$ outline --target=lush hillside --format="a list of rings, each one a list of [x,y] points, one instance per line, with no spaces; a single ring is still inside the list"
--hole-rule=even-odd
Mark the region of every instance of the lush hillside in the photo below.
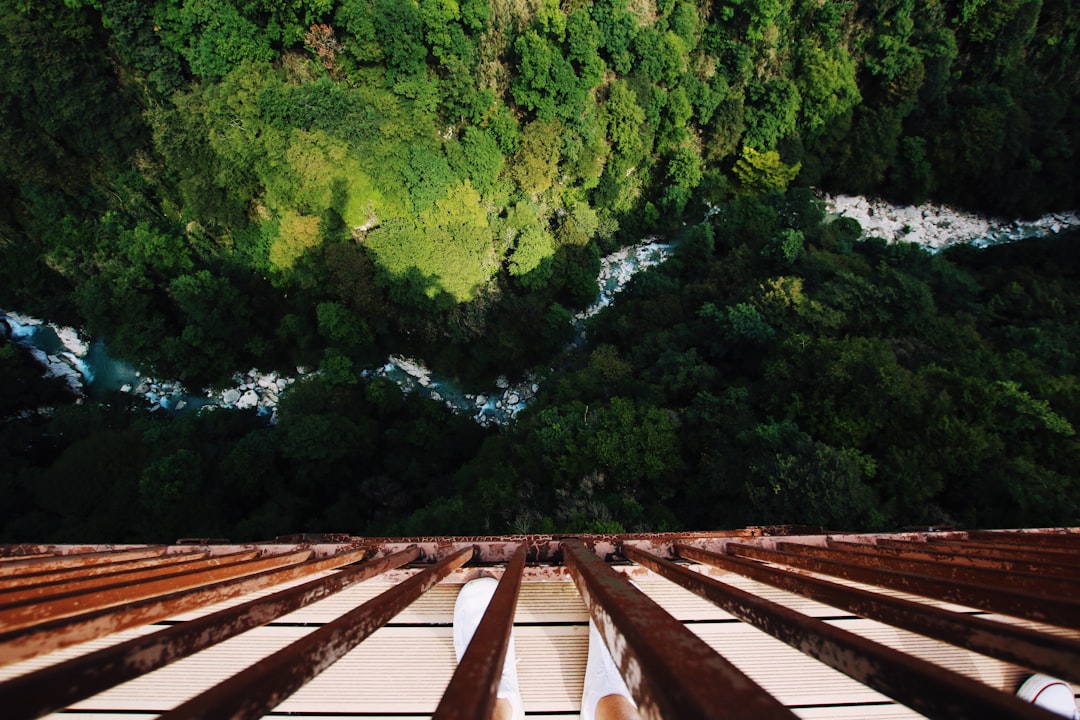
[[[878,525],[941,519],[1017,524],[1053,511],[1075,464],[1075,329],[1064,313],[1077,301],[1067,281],[1076,266],[1066,248],[933,258],[914,250],[850,245],[850,229],[821,225],[801,186],[917,201],[930,197],[1007,217],[1078,206],[1076,148],[1080,146],[1079,10],[1064,0],[991,0],[882,2],[614,0],[574,2],[495,0],[45,0],[0,2],[0,305],[73,324],[108,339],[114,353],[197,387],[247,367],[319,366],[325,373],[286,403],[277,429],[242,413],[166,420],[140,417],[119,407],[69,407],[54,418],[3,422],[16,530],[109,536],[174,533],[172,522],[214,487],[217,512],[199,515],[210,536],[338,527],[399,529],[408,517],[449,531],[617,522],[627,527],[793,521]],[[564,368],[516,429],[490,438],[439,408],[397,399],[383,384],[357,384],[356,372],[392,352],[411,352],[466,382],[549,363],[569,338],[569,314],[592,298],[599,255],[631,240],[700,220],[708,204],[723,211],[690,234],[682,260],[639,281],[633,300],[601,320],[581,365]],[[79,529],[70,471],[92,465],[104,474],[83,490],[112,497],[98,524]],[[1017,476],[1037,478],[1038,501],[1015,489]],[[71,508],[51,508],[42,488],[66,499]]]

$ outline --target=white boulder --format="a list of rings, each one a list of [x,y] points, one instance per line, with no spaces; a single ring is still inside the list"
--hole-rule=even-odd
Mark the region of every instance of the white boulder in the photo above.
[[[241,409],[251,408],[257,406],[259,402],[259,397],[254,390],[248,390],[235,403],[236,408]]]

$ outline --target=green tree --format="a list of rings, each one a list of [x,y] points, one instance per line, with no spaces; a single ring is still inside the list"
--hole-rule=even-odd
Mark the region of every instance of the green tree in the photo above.
[[[762,250],[762,255],[773,261],[778,267],[785,268],[793,264],[803,250],[804,238],[802,231],[790,229],[782,230],[771,238]]]
[[[741,193],[752,194],[763,194],[771,192],[783,192],[795,178],[801,168],[801,162],[791,166],[784,164],[776,151],[760,152],[749,146],[744,146],[740,157],[733,167],[733,172]]]
[[[562,141],[561,137],[563,130],[561,122],[536,120],[526,126],[522,134],[520,144],[509,172],[525,194],[534,196],[544,192],[553,184],[558,170]]]

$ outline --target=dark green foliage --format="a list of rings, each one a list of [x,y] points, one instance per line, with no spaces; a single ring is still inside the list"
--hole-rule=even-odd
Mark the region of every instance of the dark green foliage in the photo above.
[[[200,534],[257,537],[333,525],[352,531],[616,530],[795,521],[866,527],[949,520],[976,524],[1074,522],[1077,412],[1075,257],[1054,244],[930,256],[915,248],[863,241],[851,220],[824,221],[806,185],[915,203],[933,198],[1004,217],[1077,207],[1080,67],[1076,60],[1077,8],[1068,3],[1009,0],[791,3],[753,0],[501,4],[480,0],[78,0],[0,1],[0,305],[83,327],[147,370],[198,386],[247,367],[318,367],[322,378],[295,390],[273,429],[247,412],[153,420],[125,410],[123,400],[3,423],[3,493],[12,498],[7,535],[109,540]],[[385,385],[357,378],[389,352],[413,353],[466,384],[487,387],[494,375],[555,366],[541,400],[498,437]],[[681,231],[714,207],[710,222],[690,228],[669,265],[635,279],[611,311],[588,323],[595,346],[565,357],[574,315],[595,298],[599,256],[648,233]],[[63,400],[54,384],[29,382],[25,358],[2,346],[13,412]],[[78,516],[95,492],[105,515]]]

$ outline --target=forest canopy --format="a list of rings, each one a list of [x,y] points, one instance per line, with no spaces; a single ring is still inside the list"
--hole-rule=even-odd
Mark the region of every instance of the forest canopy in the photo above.
[[[1052,502],[1074,490],[1076,399],[1075,255],[1051,243],[1019,251],[929,253],[910,247],[858,241],[860,230],[824,217],[806,187],[915,203],[931,199],[1011,219],[1078,207],[1080,134],[1080,10],[1065,0],[716,0],[156,0],[0,0],[0,306],[83,328],[122,358],[195,387],[221,382],[241,367],[324,369],[285,402],[277,428],[243,412],[149,419],[117,398],[93,407],[65,406],[56,387],[30,381],[24,355],[5,343],[0,359],[22,383],[6,402],[25,410],[36,394],[59,407],[54,417],[2,421],[11,505],[6,536],[125,537],[198,533],[171,525],[211,485],[232,510],[207,514],[207,535],[254,536],[339,525],[362,531],[710,527],[761,522],[816,522],[866,528],[946,520],[980,524],[1076,520],[1076,506]],[[495,433],[356,376],[390,352],[411,353],[467,385],[557,364],[536,404],[508,431]],[[568,360],[569,317],[593,298],[600,255],[652,234],[682,239],[677,259],[635,280],[627,299],[590,326],[590,345]],[[42,498],[95,458],[115,473],[93,489],[111,498],[88,524]],[[119,520],[135,495],[150,519],[126,535]]]

